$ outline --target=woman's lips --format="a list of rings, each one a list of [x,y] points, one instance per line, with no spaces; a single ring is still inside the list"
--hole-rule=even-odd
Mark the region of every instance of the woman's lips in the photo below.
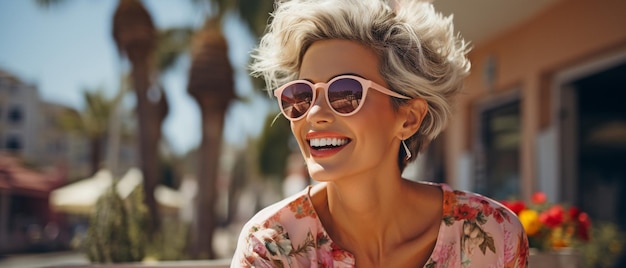
[[[311,156],[318,158],[329,157],[337,153],[342,150],[344,147],[352,141],[348,138],[340,135],[329,133],[318,133],[315,132],[307,134],[306,139],[310,149]]]

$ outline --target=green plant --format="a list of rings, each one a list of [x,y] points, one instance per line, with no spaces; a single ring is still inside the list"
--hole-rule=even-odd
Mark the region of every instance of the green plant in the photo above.
[[[626,235],[613,223],[600,223],[593,226],[592,231],[592,240],[588,243],[580,245],[579,249],[583,262],[583,267],[595,268],[616,267],[615,264],[624,253],[626,242]]]
[[[90,216],[90,223],[83,246],[91,262],[100,263],[132,262],[142,260],[144,256],[143,248],[137,246],[144,244],[141,240],[143,236],[137,234],[130,226],[136,216],[129,217],[128,209],[126,204],[115,191],[115,183],[97,200],[95,212]]]
[[[111,186],[97,201],[95,212],[91,216],[86,238],[82,246],[91,262],[100,263],[136,262],[146,260],[180,260],[190,258],[186,253],[188,226],[174,218],[165,218],[162,223],[161,228],[151,236],[148,235],[148,211],[146,206],[143,202],[144,194],[142,187],[136,187],[126,199],[122,200],[114,190],[115,186]]]
[[[190,257],[187,253],[188,237],[189,225],[173,218],[165,218],[162,223],[161,230],[152,237],[151,242],[146,248],[146,254],[145,259],[151,260],[170,261],[190,259]]]

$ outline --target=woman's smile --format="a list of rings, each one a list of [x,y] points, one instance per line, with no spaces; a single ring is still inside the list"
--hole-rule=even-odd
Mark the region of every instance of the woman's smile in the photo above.
[[[306,135],[306,140],[309,145],[310,153],[312,157],[316,158],[320,158],[329,157],[334,155],[344,149],[351,141],[351,139],[334,133],[323,132],[311,132]]]

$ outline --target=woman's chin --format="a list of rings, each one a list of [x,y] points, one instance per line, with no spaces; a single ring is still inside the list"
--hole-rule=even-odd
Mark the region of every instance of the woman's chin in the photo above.
[[[318,182],[326,182],[331,181],[333,177],[338,177],[336,176],[332,176],[331,172],[325,167],[318,163],[307,163],[308,172],[312,179]]]

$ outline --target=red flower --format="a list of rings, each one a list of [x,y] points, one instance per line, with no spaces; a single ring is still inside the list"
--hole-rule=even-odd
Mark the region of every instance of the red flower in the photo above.
[[[455,209],[455,215],[454,215],[456,220],[462,220],[475,219],[479,211],[477,208],[472,207],[467,204],[463,204],[460,206],[456,206]]]
[[[508,212],[504,211],[506,210],[502,208],[496,208],[493,214],[494,219],[495,217],[496,222],[500,223],[504,222],[505,218],[509,223],[510,221],[510,220]]]
[[[506,207],[510,209],[511,211],[517,215],[519,215],[520,212],[526,208],[526,207],[523,201],[507,202],[509,201],[502,201],[502,204]]]
[[[455,209],[457,203],[457,199],[455,194],[447,191],[444,191],[444,195],[443,212],[444,215],[452,215],[454,212],[454,207]]]
[[[581,210],[574,206],[571,206],[569,210],[569,215],[570,219],[577,220],[581,212]]]
[[[564,210],[562,206],[558,205],[554,205],[554,206],[545,211],[540,214],[539,219],[542,223],[551,228],[554,228],[558,226],[563,222],[564,218]]]
[[[307,196],[303,196],[288,204],[288,206],[292,212],[294,212],[297,219],[308,217],[316,218],[317,217],[314,209],[312,206],[310,201],[309,201]]]
[[[331,244],[331,248],[333,259],[333,260],[342,261],[347,258],[349,257],[346,252],[334,243]]]
[[[534,204],[542,204],[546,202],[547,200],[546,194],[542,192],[536,192],[532,195],[531,200]]]
[[[587,213],[581,212],[576,219],[577,219],[578,223],[577,234],[579,238],[585,241],[589,241],[590,237],[589,231],[591,227],[591,222]]]
[[[524,212],[534,213],[533,221],[538,225],[539,232],[534,232],[528,235],[530,247],[538,248],[542,250],[550,248],[559,248],[563,247],[576,246],[575,241],[588,242],[591,238],[591,222],[588,214],[582,211],[578,207],[572,206],[564,207],[559,204],[553,204],[548,202],[545,194],[541,192],[537,192],[532,195],[531,201],[527,207],[523,201],[501,201],[502,204],[519,216],[521,211],[523,215],[531,215]],[[526,220],[522,222],[527,231],[530,220],[523,217]],[[493,214],[497,222],[503,221],[497,217],[498,212]],[[508,216],[504,212],[501,216]],[[504,208],[499,209],[504,211]]]
[[[485,216],[490,216],[492,215],[494,211],[494,206],[493,208],[489,202],[485,200],[481,200],[480,203],[482,205],[482,209]]]

